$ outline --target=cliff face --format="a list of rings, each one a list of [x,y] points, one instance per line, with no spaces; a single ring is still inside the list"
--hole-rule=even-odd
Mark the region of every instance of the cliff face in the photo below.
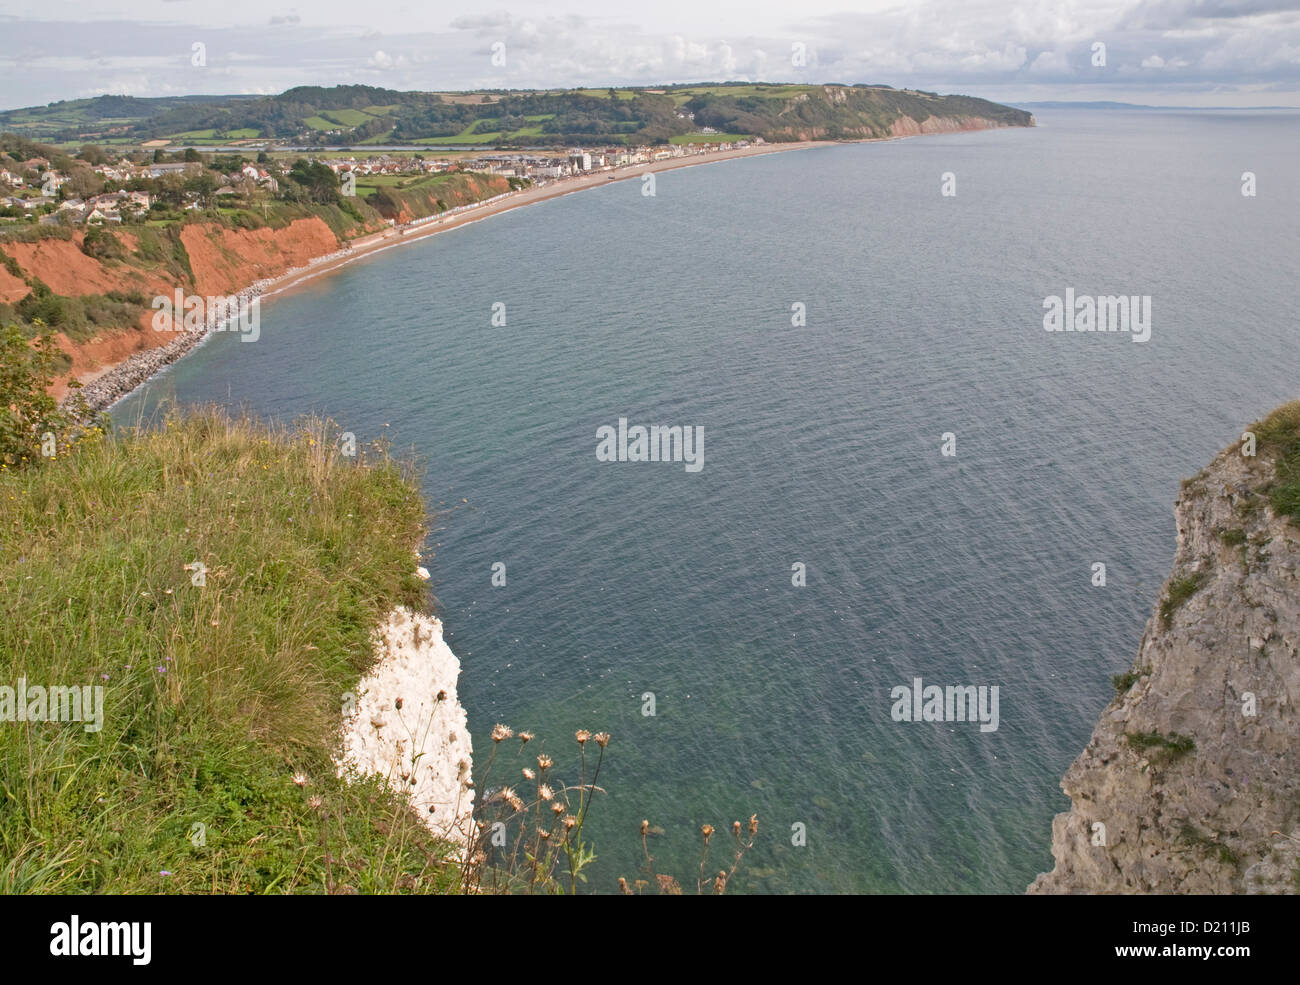
[[[399,607],[375,635],[377,663],[358,686],[352,707],[345,709],[342,751],[337,760],[341,773],[378,774],[400,797],[409,797],[412,808],[433,833],[463,848],[471,829],[474,794],[472,779],[472,748],[466,713],[456,697],[460,663],[443,638],[441,621]]]
[[[1029,893],[1295,893],[1300,885],[1300,723],[1295,704],[1300,698],[1300,580],[1300,530],[1273,509],[1278,486],[1290,479],[1291,457],[1279,478],[1279,454],[1294,454],[1300,406],[1292,403],[1253,428],[1262,438],[1257,456],[1248,458],[1236,444],[1222,452],[1203,473],[1185,483],[1176,506],[1178,545],[1172,574],[1146,628],[1130,675],[1116,682],[1122,693],[1105,709],[1088,744],[1061,782],[1073,806],[1053,821],[1054,870],[1035,879]],[[1263,440],[1265,432],[1285,432],[1282,451]]]
[[[130,230],[112,229],[126,252],[118,259],[97,259],[83,251],[84,231],[74,231],[66,238],[3,242],[0,252],[17,266],[20,276],[0,266],[0,302],[13,303],[26,296],[37,281],[64,298],[82,298],[113,293],[138,296],[140,305],[114,326],[98,325],[75,336],[61,330],[55,337],[68,358],[67,373],[50,392],[62,399],[72,376],[86,383],[99,377],[102,368],[174,342],[173,334],[152,331],[152,297],[170,297],[178,287],[186,294],[209,296],[233,294],[261,279],[278,276],[340,248],[339,238],[320,217],[295,219],[280,228],[232,229],[213,223],[188,223],[178,228],[177,264],[182,255],[184,268],[168,267],[156,254],[156,244],[145,244]]]

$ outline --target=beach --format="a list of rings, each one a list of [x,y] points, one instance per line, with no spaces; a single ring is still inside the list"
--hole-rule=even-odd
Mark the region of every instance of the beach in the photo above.
[[[763,144],[710,153],[654,161],[548,182],[408,225],[396,226],[352,240],[341,249],[313,258],[307,264],[252,283],[237,293],[244,304],[275,294],[332,271],[357,259],[516,209],[577,192],[649,174],[743,158],[835,144],[830,141],[801,141],[775,144]],[[91,410],[105,410],[210,337],[210,330],[183,332],[164,346],[137,351],[123,360],[79,375],[80,389],[76,391]]]

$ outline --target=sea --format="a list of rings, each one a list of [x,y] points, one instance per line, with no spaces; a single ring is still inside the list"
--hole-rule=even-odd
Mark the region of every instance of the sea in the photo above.
[[[495,723],[533,732],[563,782],[580,782],[578,729],[610,732],[585,832],[596,853],[580,890],[616,893],[618,881],[674,876],[685,892],[732,863],[731,823],[757,815],[758,833],[727,887],[730,893],[1018,893],[1051,864],[1051,820],[1068,806],[1059,782],[1114,693],[1111,676],[1129,669],[1173,559],[1178,486],[1274,406],[1300,396],[1295,290],[1300,274],[1300,112],[1127,110],[1040,109],[1036,127],[820,147],[689,167],[545,201],[371,256],[263,301],[258,341],[220,333],[113,409],[118,424],[155,420],[162,405],[214,402],[283,421],[321,413],[364,440],[381,436],[420,464],[433,527],[423,555],[448,641],[460,659],[479,788],[526,787],[514,741],[487,767]],[[1149,333],[1046,331],[1047,307],[1072,296],[1150,298]],[[997,721],[909,720],[919,686],[985,688],[986,709],[997,687]],[[637,459],[634,428],[689,428],[699,468],[668,454]],[[602,436],[624,419],[631,450],[597,455]],[[720,829],[702,861],[700,828]],[[587,782],[599,750],[587,743]]]

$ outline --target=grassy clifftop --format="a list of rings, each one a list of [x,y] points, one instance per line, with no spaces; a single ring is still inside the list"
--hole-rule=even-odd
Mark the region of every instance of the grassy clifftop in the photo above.
[[[0,892],[209,892],[446,891],[454,879],[442,846],[378,781],[344,784],[329,759],[337,742],[341,703],[373,658],[369,634],[394,606],[425,603],[411,550],[423,537],[425,511],[412,477],[374,445],[345,459],[331,430],[317,421],[294,431],[270,430],[206,411],[151,431],[108,437],[94,431],[37,468],[0,470],[0,687],[102,687],[102,728],[75,721],[0,721]]]

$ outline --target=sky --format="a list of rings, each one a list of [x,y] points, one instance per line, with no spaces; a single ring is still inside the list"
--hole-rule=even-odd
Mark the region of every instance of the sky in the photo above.
[[[370,4],[354,0],[0,0],[0,109],[106,94],[145,96],[279,92],[296,85],[366,84],[397,89],[550,88],[735,80],[829,83],[872,83],[982,96],[1001,102],[1109,100],[1167,106],[1300,106],[1300,0],[784,0],[510,0],[499,6],[401,0]]]

